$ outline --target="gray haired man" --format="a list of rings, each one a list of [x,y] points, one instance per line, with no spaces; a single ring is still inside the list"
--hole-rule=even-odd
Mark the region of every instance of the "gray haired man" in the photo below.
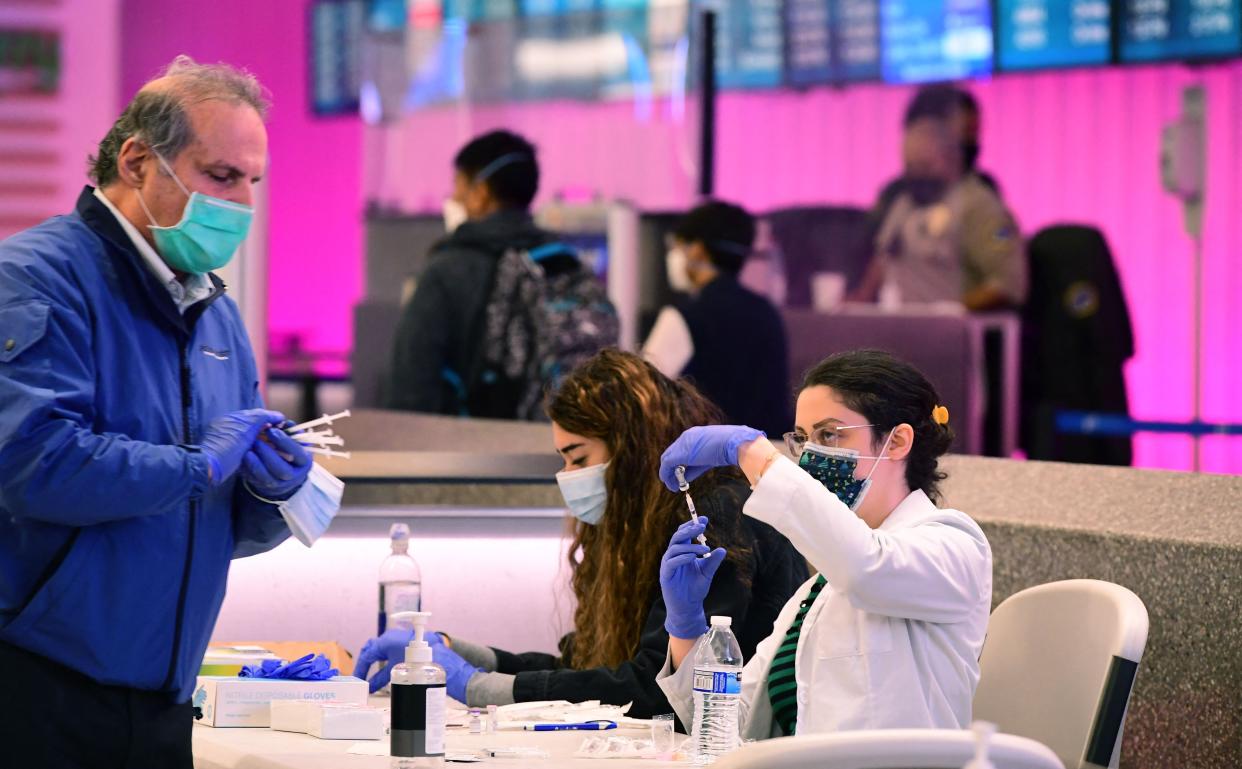
[[[191,767],[192,696],[198,669],[222,602],[230,559],[267,551],[290,534],[281,514],[308,504],[310,457],[276,428],[285,417],[262,408],[253,356],[238,310],[214,271],[227,262],[247,234],[253,190],[265,171],[267,143],[262,92],[253,77],[223,65],[204,66],[182,57],[136,95],[101,143],[90,171],[99,188],[83,190],[75,210],[0,242],[0,671],[0,742],[7,767]]]

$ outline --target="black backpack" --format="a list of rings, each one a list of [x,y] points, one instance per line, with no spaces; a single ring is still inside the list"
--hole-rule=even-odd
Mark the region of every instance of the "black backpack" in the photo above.
[[[545,392],[556,387],[572,369],[604,348],[618,344],[620,322],[601,282],[579,261],[577,252],[567,244],[554,242],[529,250],[508,250],[499,258],[487,300],[475,324],[473,361],[465,379],[453,383],[466,414],[476,417],[543,421],[542,399]],[[571,257],[573,267],[548,273],[542,264],[558,257]]]

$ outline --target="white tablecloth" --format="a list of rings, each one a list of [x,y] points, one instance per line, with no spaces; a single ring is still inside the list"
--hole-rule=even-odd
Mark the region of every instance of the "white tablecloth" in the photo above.
[[[303,734],[273,731],[266,728],[215,728],[196,724],[193,729],[194,769],[388,769],[389,757],[353,755],[346,752],[354,740],[322,740]],[[650,737],[648,729],[620,728],[603,732],[574,731],[540,732],[503,731],[486,735],[473,735],[452,728],[447,735],[447,752],[471,752],[487,747],[539,747],[551,754],[550,759],[523,759],[495,758],[472,764],[447,763],[445,767],[495,766],[510,769],[632,769],[679,766],[687,764],[637,759],[576,759],[571,756],[587,737],[593,735],[616,735],[640,738]]]

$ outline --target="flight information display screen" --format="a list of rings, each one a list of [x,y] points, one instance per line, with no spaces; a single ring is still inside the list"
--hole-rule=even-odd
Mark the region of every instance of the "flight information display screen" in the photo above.
[[[782,20],[782,0],[728,0],[720,4],[722,12],[717,15],[716,54],[717,86],[723,89],[775,87],[781,84],[784,46]]]
[[[880,0],[785,0],[786,82],[790,85],[805,86],[820,83],[839,83],[878,80],[881,74],[879,12]]]
[[[880,10],[881,55],[883,80],[893,83],[912,83],[969,78],[989,74],[992,68],[993,44],[991,0],[883,0]]]
[[[997,69],[1007,71],[1108,64],[1112,56],[1111,0],[997,0]]]
[[[1242,54],[1242,0],[1121,0],[1120,39],[1120,59],[1124,62],[1143,62],[1227,57]]]

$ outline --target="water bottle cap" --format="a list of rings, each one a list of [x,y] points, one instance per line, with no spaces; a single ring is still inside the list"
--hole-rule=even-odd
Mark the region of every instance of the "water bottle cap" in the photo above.
[[[408,552],[410,534],[408,525],[403,523],[394,523],[390,529],[390,545],[393,553],[404,553]]]
[[[713,615],[710,621],[711,626],[716,627],[731,627],[731,616]]]

